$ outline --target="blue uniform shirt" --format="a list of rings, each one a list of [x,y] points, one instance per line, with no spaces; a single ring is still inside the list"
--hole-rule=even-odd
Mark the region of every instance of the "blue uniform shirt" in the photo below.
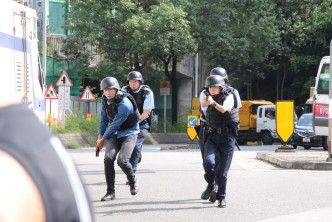
[[[145,96],[145,99],[143,105],[143,110],[151,110],[155,108],[154,103],[154,96],[152,90],[149,89],[145,89],[148,90],[150,93]],[[133,93],[138,94],[141,89],[141,84],[139,88],[137,91],[133,91]],[[123,87],[121,90],[125,92],[127,92],[127,90]]]
[[[200,102],[200,106],[202,111],[206,111],[207,109],[207,107],[202,107],[202,103],[204,99],[204,97],[206,97],[205,93],[206,89],[203,89],[200,94],[199,98]],[[200,120],[204,122],[206,122],[206,120],[202,117],[202,113],[200,116]]]
[[[107,128],[109,121],[107,117],[106,110],[103,104],[103,101],[101,101],[101,116],[99,126],[98,134],[103,135],[103,139],[108,139],[114,136],[114,135],[117,131],[117,138],[128,136],[132,134],[139,133],[139,123],[137,122],[133,127],[123,130],[119,131],[120,126],[122,125],[129,115],[130,114],[134,112],[134,110],[133,106],[128,98],[123,98],[121,102],[118,105],[118,111],[109,127]],[[107,101],[111,104],[112,104],[114,100],[115,99],[112,99]],[[116,96],[122,95],[123,93],[119,91]]]

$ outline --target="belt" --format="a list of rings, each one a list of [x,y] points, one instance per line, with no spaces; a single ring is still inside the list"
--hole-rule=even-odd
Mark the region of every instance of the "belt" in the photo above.
[[[227,135],[230,131],[231,130],[227,127],[219,128],[213,128],[209,126],[205,127],[207,128],[207,132],[210,133],[215,133]]]

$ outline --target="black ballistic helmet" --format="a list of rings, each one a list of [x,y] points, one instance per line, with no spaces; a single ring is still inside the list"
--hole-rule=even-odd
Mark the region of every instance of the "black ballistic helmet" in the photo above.
[[[112,77],[107,77],[103,79],[100,84],[100,90],[104,90],[114,88],[118,90],[120,90],[120,86],[116,78]]]
[[[127,77],[127,85],[129,82],[129,80],[137,80],[141,81],[142,84],[144,84],[143,78],[141,73],[137,71],[133,71],[129,72],[129,73]]]
[[[207,78],[205,82],[205,87],[220,86],[224,88],[226,87],[226,85],[224,81],[224,78],[218,75],[212,75],[208,77]]]
[[[226,82],[230,81],[229,80],[227,73],[225,69],[221,67],[217,67],[213,68],[210,72],[210,76],[213,75],[218,75],[222,77],[227,80]]]

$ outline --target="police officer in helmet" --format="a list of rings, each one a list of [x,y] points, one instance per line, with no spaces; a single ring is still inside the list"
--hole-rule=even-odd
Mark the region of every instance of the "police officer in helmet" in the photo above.
[[[211,75],[206,80],[205,87],[206,85],[209,95],[205,97],[202,103],[202,108],[208,108],[204,111],[206,119],[206,127],[204,139],[205,140],[204,147],[204,155],[203,164],[205,172],[204,176],[209,188],[215,183],[218,188],[214,194],[212,191],[211,195],[215,195],[214,199],[218,200],[218,207],[226,207],[226,200],[225,202],[226,192],[227,176],[232,160],[235,145],[234,126],[238,124],[239,119],[238,114],[238,109],[234,107],[234,95],[228,91],[228,87],[224,82],[223,76],[215,75]]]
[[[105,196],[101,198],[101,201],[111,200],[115,199],[115,174],[114,163],[118,153],[117,163],[122,170],[126,175],[129,182],[131,195],[137,195],[138,189],[135,174],[129,160],[136,143],[137,135],[139,132],[139,126],[138,121],[140,117],[135,101],[129,94],[121,92],[119,82],[113,77],[106,77],[101,81],[100,88],[103,92],[101,104],[101,116],[99,126],[97,143],[96,148],[97,154],[104,146],[106,147],[104,161],[104,165],[107,188],[107,192]]]
[[[142,144],[151,126],[151,110],[154,109],[154,96],[152,91],[148,85],[144,85],[144,81],[141,73],[137,71],[130,71],[127,77],[127,86],[123,87],[122,90],[130,94],[134,97],[136,103],[141,117],[139,121],[140,132],[138,135],[136,144],[131,157],[130,162],[132,164],[134,172],[136,172],[138,163],[141,161],[141,154]]]
[[[205,113],[207,109],[207,107],[202,107],[202,104],[206,95],[207,92],[208,94],[208,89],[204,87],[200,94],[201,113],[200,118],[201,122],[201,126],[199,130],[199,139],[200,137],[199,144],[203,160],[204,162],[204,137],[203,139],[204,130],[206,126]],[[218,189],[218,182],[214,183],[216,184],[208,184],[207,188],[204,191],[201,196],[201,199],[207,200],[208,198],[210,202],[215,202],[216,200],[216,193]],[[214,67],[210,72],[210,76],[215,75],[221,76],[223,79],[224,84],[229,82],[229,78],[225,69],[221,67]],[[233,94],[234,102],[234,108],[238,109],[242,107],[240,98],[239,94],[237,90],[228,85],[227,86],[226,88],[228,92]],[[217,160],[216,161],[218,162],[219,155],[216,155]]]
[[[238,91],[229,85],[229,78],[227,73],[225,69],[221,67],[214,67],[210,72],[210,76],[213,75],[218,75],[222,77],[223,77],[224,81],[228,86],[228,90],[233,90],[236,98],[235,105],[236,108],[241,108],[242,106],[240,97]]]

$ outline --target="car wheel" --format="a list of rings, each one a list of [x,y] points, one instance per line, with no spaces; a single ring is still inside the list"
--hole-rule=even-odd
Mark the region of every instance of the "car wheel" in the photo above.
[[[304,146],[304,149],[308,150],[312,147],[309,146]]]
[[[328,142],[327,141],[328,137],[324,136],[322,138],[322,145],[324,150],[328,150]]]
[[[297,145],[292,145],[292,146],[295,150],[297,147]]]
[[[264,145],[272,145],[274,141],[274,140],[270,132],[264,132],[261,137],[261,139]]]

